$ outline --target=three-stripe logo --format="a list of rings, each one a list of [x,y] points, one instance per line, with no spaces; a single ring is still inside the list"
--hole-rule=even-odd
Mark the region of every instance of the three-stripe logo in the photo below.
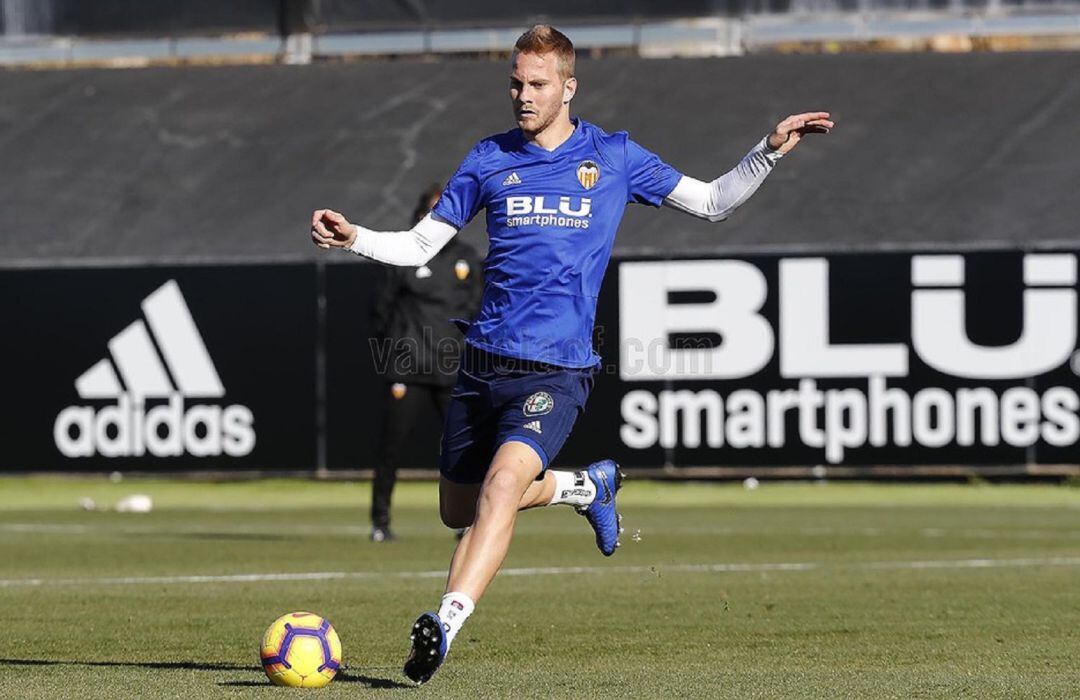
[[[107,342],[109,356],[98,361],[75,380],[75,389],[82,400],[113,400],[117,403],[97,410],[92,406],[69,406],[60,412],[53,427],[56,447],[67,457],[88,457],[97,454],[106,457],[139,456],[175,457],[187,453],[194,456],[249,455],[255,444],[252,413],[248,407],[198,404],[184,409],[184,399],[222,399],[226,391],[177,283],[171,279],[144,299],[141,306],[145,319],[137,319]]]

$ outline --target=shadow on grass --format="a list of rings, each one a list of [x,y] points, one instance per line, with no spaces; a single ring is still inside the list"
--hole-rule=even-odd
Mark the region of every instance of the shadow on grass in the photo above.
[[[351,672],[341,672],[335,678],[334,683],[352,683],[359,684],[371,689],[403,689],[411,688],[415,686],[387,678],[373,677]],[[217,684],[223,687],[264,687],[271,688],[275,687],[266,680],[229,680]]]
[[[189,661],[171,662],[134,662],[112,661],[88,661],[37,659],[20,659],[0,658],[0,665],[63,666],[110,667],[124,667],[143,668],[159,670],[187,670],[218,671],[259,670],[258,666],[248,665],[213,663]]]
[[[351,670],[347,671],[342,671],[335,680],[346,683],[355,683],[362,684],[368,687],[378,689],[415,688],[413,684],[404,683],[388,678],[374,677],[360,674],[354,671]],[[400,669],[395,669],[395,673],[400,673]]]
[[[168,662],[83,661],[44,659],[22,659],[0,658],[0,666],[73,666],[96,667],[126,667],[159,670],[228,671],[248,671],[257,673],[262,670],[256,665],[228,664],[190,661]],[[363,685],[369,688],[380,689],[411,688],[413,686],[388,678],[369,676],[349,670],[344,670],[336,676],[335,681],[339,683],[354,683]],[[228,687],[275,687],[266,680],[228,680],[217,685]]]

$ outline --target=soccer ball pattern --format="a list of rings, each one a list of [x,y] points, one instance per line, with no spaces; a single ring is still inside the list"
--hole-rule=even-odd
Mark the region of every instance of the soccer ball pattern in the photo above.
[[[339,637],[329,622],[318,615],[306,612],[294,612],[280,617],[271,624],[264,635],[260,651],[261,663],[268,678],[274,685],[309,688],[318,688],[327,685],[335,676],[341,666],[341,647]]]

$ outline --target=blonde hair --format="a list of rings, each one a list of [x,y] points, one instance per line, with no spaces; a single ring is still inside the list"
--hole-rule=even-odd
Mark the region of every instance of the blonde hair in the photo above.
[[[558,62],[558,70],[563,79],[574,77],[575,63],[575,52],[573,44],[568,37],[550,25],[538,24],[525,31],[518,39],[515,44],[515,53],[554,54]]]

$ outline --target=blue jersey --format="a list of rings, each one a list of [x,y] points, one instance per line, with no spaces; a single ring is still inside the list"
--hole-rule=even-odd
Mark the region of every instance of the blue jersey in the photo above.
[[[486,209],[490,244],[485,266],[485,287],[479,315],[466,333],[467,343],[492,353],[580,369],[600,362],[591,344],[597,299],[617,230],[627,203],[636,202],[659,206],[676,185],[682,174],[631,140],[626,132],[608,133],[582,120],[574,120],[576,130],[553,152],[526,140],[519,128],[481,140],[465,158],[432,211],[458,228],[464,227],[482,207]]]

